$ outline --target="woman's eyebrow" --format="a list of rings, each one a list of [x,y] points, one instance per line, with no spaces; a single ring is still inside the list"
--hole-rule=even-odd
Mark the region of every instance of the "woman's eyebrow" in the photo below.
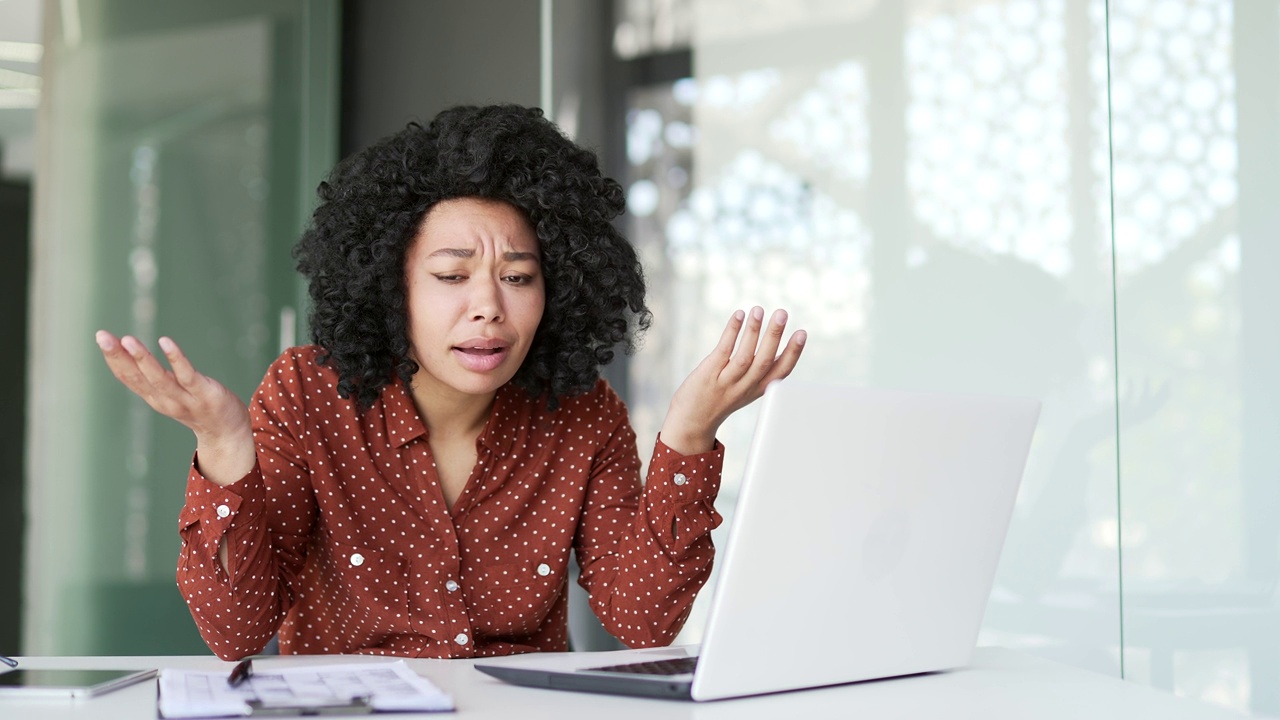
[[[459,258],[470,258],[474,256],[474,250],[457,248],[442,248],[429,254],[428,257],[436,257],[441,256]]]
[[[441,248],[429,254],[428,257],[438,257],[471,258],[475,256],[475,251],[471,249],[453,248]],[[503,253],[503,259],[508,262],[534,261],[538,261],[539,257],[537,253],[518,251],[508,251]]]

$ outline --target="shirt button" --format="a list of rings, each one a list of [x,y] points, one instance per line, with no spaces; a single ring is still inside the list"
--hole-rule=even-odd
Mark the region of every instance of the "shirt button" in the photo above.
[[[468,641],[468,636],[464,633],[459,633],[454,638],[455,642],[460,645],[466,645]]]
[[[228,517],[231,513],[230,509],[227,505],[223,504],[217,506],[216,513],[219,518],[224,518]]]
[[[445,583],[445,587],[448,592],[454,592],[459,589],[459,585],[455,580],[450,579]]]
[[[537,574],[544,577],[551,573],[551,568],[545,563],[541,563],[543,564],[539,564],[536,570]]]
[[[355,553],[350,556],[350,561],[351,565],[356,566],[360,566],[364,563],[365,559],[361,553]]]
[[[673,480],[674,484],[678,486],[683,486],[689,481],[686,475],[682,473],[675,473]]]

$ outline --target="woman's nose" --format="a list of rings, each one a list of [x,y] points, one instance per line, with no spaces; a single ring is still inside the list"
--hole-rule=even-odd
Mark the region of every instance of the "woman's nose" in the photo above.
[[[478,279],[472,284],[471,307],[471,316],[473,320],[491,322],[501,321],[504,316],[499,284],[495,279]]]

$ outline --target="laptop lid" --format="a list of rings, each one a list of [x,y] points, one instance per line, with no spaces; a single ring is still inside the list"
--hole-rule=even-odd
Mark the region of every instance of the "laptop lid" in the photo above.
[[[693,700],[708,700],[941,670],[967,665],[974,649],[1038,415],[1040,402],[1022,398],[901,392],[817,384],[790,379],[771,386],[763,399],[691,689]]]
[[[506,681],[529,686],[607,693],[710,700],[838,684],[966,666],[974,648],[1039,411],[1039,401],[1006,397],[911,393],[817,384],[790,379],[770,386],[763,400],[721,564],[695,673],[669,676],[602,671],[599,667],[682,657],[687,648],[656,648],[608,653],[561,653],[488,659],[475,668]]]

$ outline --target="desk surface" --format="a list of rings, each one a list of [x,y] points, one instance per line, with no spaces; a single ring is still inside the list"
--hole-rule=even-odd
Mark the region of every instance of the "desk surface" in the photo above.
[[[979,648],[971,667],[950,672],[742,699],[703,703],[614,697],[509,686],[472,669],[469,660],[410,660],[409,665],[455,697],[458,718],[508,718],[561,720],[606,717],[617,720],[678,718],[694,720],[804,718],[918,718],[993,720],[1034,718],[1038,720],[1148,718],[1167,720],[1239,720],[1241,715],[1195,701],[1177,698],[1158,690],[1001,648]],[[0,699],[0,718],[18,720],[138,720],[155,718],[155,682],[146,682],[88,700],[28,700]],[[169,667],[228,671],[233,664],[208,657],[109,657],[21,658],[23,668],[136,668]],[[263,666],[273,663],[330,663],[339,659],[331,655],[261,660]],[[395,714],[392,718],[442,718],[450,715]],[[354,661],[381,660],[360,655]]]

